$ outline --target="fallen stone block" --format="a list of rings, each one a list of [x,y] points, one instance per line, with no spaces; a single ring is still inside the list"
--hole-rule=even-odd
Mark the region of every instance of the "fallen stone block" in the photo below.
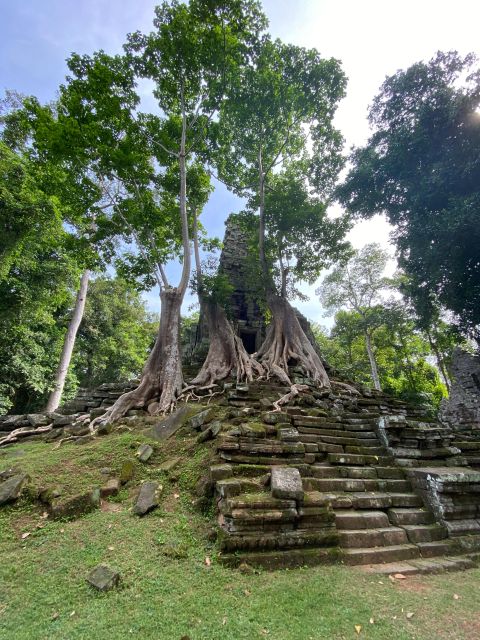
[[[120,483],[123,485],[133,479],[135,467],[134,463],[130,460],[126,460],[122,465],[120,472]]]
[[[117,586],[120,581],[120,573],[106,565],[100,564],[92,570],[86,579],[91,586],[101,591],[107,591]]]
[[[92,491],[67,498],[61,498],[52,502],[50,506],[50,513],[52,517],[56,519],[63,518],[68,518],[72,519],[90,512],[98,508],[100,501],[100,489],[97,488]]]
[[[271,492],[273,497],[278,498],[298,500],[303,500],[304,493],[300,474],[297,468],[287,467],[273,466],[271,473]]]
[[[101,487],[100,492],[101,497],[104,498],[114,495],[117,495],[119,491],[121,486],[119,478],[112,478],[107,481],[105,485]]]
[[[137,451],[137,456],[140,462],[146,463],[151,457],[152,456],[154,452],[152,447],[151,446],[147,444],[142,444]]]
[[[136,502],[133,508],[133,512],[141,517],[159,505],[159,498],[163,487],[159,483],[153,482],[146,482],[141,485],[140,491]]]
[[[27,483],[29,479],[29,475],[21,473],[13,476],[0,484],[0,506],[16,500],[20,495],[24,487]]]

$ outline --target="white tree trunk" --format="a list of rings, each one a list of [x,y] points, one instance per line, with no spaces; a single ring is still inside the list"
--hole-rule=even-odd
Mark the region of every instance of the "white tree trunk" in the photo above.
[[[85,306],[89,280],[90,278],[90,273],[87,269],[82,275],[71,320],[66,334],[59,364],[56,372],[55,379],[54,388],[49,397],[46,408],[46,412],[51,412],[56,410],[60,403],[66,378],[70,364],[73,350],[78,329],[83,317]]]
[[[375,358],[373,351],[370,334],[367,331],[365,334],[365,339],[366,347],[370,363],[372,378],[374,385],[374,389],[381,391],[380,381],[377,366]]]

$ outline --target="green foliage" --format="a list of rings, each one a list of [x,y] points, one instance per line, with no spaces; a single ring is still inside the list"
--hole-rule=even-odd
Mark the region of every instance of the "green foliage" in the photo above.
[[[430,322],[435,319],[435,309],[441,306],[455,313],[456,322],[464,334],[479,339],[480,313],[480,227],[477,222],[480,203],[480,74],[473,54],[462,58],[455,52],[439,53],[427,63],[421,62],[386,79],[370,110],[370,119],[375,131],[365,147],[355,150],[351,158],[353,166],[339,192],[339,198],[351,213],[366,217],[384,211],[394,228],[393,236],[397,246],[400,266],[409,277],[404,290],[414,303],[418,314]]]
[[[91,281],[84,316],[77,336],[73,366],[74,371],[80,385],[84,387],[92,387],[105,382],[126,381],[140,374],[158,330],[158,318],[147,312],[145,304],[137,290],[119,278],[112,279],[103,277]]]

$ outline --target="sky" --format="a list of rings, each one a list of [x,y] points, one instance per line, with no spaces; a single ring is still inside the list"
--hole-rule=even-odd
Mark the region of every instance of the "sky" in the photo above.
[[[386,77],[421,60],[429,60],[439,50],[456,50],[463,54],[473,51],[480,57],[480,2],[476,0],[352,0],[264,0],[263,5],[270,22],[270,31],[273,36],[300,46],[315,47],[325,56],[339,59],[348,78],[347,96],[338,109],[336,123],[346,140],[345,150],[365,143],[369,135],[367,116],[369,105]],[[0,90],[13,89],[25,94],[37,96],[42,102],[52,100],[67,71],[65,60],[73,52],[88,54],[102,48],[108,53],[120,53],[126,33],[138,30],[147,32],[151,29],[155,0],[0,0]],[[218,184],[203,214],[203,223],[211,235],[223,237],[224,221],[230,212],[240,210],[243,203]],[[368,242],[379,242],[394,254],[394,249],[389,243],[389,226],[383,217],[379,215],[371,220],[357,224],[348,236],[354,247],[360,248]],[[314,293],[318,283],[302,288],[310,297],[309,301],[295,304],[310,319],[328,326],[332,320],[324,318],[322,309]],[[151,310],[159,310],[158,293],[154,291],[146,296]],[[194,300],[188,295],[184,307],[184,313]],[[173,266],[168,270],[172,276],[178,273],[178,267]]]

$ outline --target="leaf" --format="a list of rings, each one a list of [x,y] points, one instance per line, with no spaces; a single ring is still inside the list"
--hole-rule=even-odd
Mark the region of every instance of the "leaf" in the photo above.
[[[413,618],[414,614],[413,612],[407,612],[406,616],[407,620],[408,618],[409,620]]]
[[[21,539],[23,540],[29,537],[31,534],[30,532],[26,532],[21,535]]]
[[[204,561],[206,566],[209,567],[210,567],[212,563],[210,557],[206,556],[208,557],[205,557],[205,561]]]
[[[179,499],[180,498],[180,494],[176,493],[175,492],[174,497],[175,499]]]
[[[244,592],[245,596],[250,596],[251,594],[251,592],[247,589],[245,589]]]
[[[453,599],[455,600],[457,600],[461,597],[457,594],[453,594]]]
[[[70,613],[70,617],[73,617],[76,613],[76,611],[74,610]]]
[[[59,612],[57,611],[52,614],[51,619],[53,621],[59,618]]]
[[[402,580],[407,578],[406,577],[404,574],[400,573],[395,573],[393,577],[398,580]]]
[[[362,625],[355,625],[355,632],[358,634],[360,634],[362,629]]]
[[[374,624],[375,622],[374,618],[372,616],[369,620],[370,625],[371,624]]]
[[[111,546],[109,546],[108,549],[110,551],[114,551],[115,547]]]

